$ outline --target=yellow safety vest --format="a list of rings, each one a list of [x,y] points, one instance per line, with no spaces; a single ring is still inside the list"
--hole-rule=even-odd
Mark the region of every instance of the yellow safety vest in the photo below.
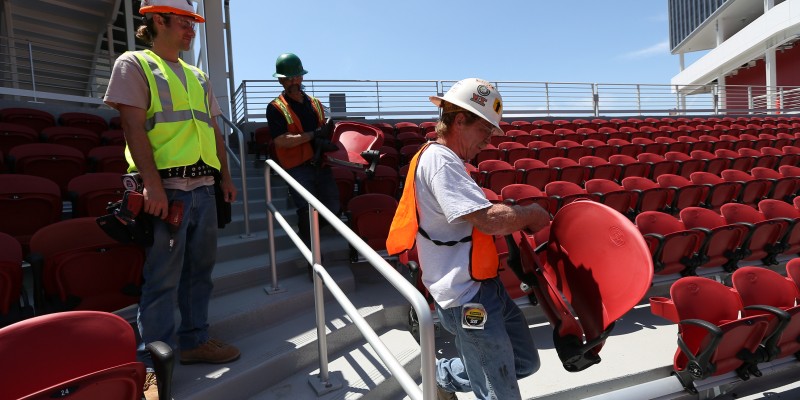
[[[418,219],[415,185],[415,174],[419,158],[431,143],[426,143],[414,156],[410,162],[409,169],[404,186],[404,190],[390,228],[386,243],[387,252],[391,255],[396,255],[411,249],[415,245],[416,235],[420,230]],[[474,226],[470,236],[454,242],[444,243],[428,238],[436,244],[448,246],[463,242],[471,242],[469,272],[472,279],[476,281],[482,281],[494,278],[498,275],[499,262],[498,255],[493,236],[483,233]],[[427,238],[427,233],[422,235]],[[424,270],[424,265],[420,267]]]
[[[275,146],[275,154],[281,166],[286,169],[292,168],[301,164],[309,160],[313,157],[313,150],[309,141],[298,146],[288,148]],[[299,119],[289,105],[283,94],[271,102],[283,115],[287,123],[287,129],[289,133],[298,134],[306,132]],[[318,118],[318,122],[317,126],[321,126],[324,122],[324,111],[320,101],[312,96],[306,95],[310,100]],[[315,127],[308,130],[316,129]]]
[[[146,112],[145,130],[153,150],[156,168],[160,170],[175,167],[193,165],[200,160],[219,171],[221,166],[216,151],[216,139],[214,130],[211,124],[211,117],[208,101],[209,93],[207,77],[201,70],[178,59],[184,70],[186,83],[185,88],[180,79],[163,59],[150,50],[132,52],[139,61],[147,79],[151,95],[150,105]],[[137,170],[128,147],[126,145],[125,156],[129,164],[128,172]]]

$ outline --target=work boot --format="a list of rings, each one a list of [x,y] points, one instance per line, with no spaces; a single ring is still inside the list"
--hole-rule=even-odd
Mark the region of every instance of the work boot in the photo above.
[[[216,339],[209,339],[208,341],[193,349],[187,350],[182,350],[180,354],[180,360],[181,364],[191,364],[200,363],[219,364],[231,362],[237,360],[240,356],[240,351],[234,346],[225,343]]]
[[[436,389],[437,387],[437,400],[458,400],[458,398],[455,393],[446,391],[446,390],[437,384]]]
[[[143,388],[143,395],[146,400],[159,400],[157,381],[156,376],[154,372],[147,372],[146,377]]]

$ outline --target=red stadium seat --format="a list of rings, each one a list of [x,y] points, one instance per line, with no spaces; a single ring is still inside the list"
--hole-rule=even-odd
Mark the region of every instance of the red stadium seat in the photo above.
[[[79,311],[44,315],[23,321],[0,330],[0,351],[6,360],[14,360],[14,366],[0,376],[0,384],[3,388],[4,398],[14,399],[41,400],[66,397],[73,400],[109,399],[128,400],[139,400],[143,398],[142,391],[145,380],[145,365],[135,360],[136,338],[130,325],[123,319],[113,314],[89,311]],[[171,398],[172,362],[172,350],[163,342],[156,342],[147,346],[153,357],[159,388],[159,397],[166,399]]]
[[[698,277],[684,277],[675,282],[670,289],[671,299],[659,298],[650,298],[651,308],[653,313],[678,323],[679,334],[678,345],[674,360],[674,372],[687,390],[696,390],[693,382],[735,371],[741,379],[747,380],[756,367],[756,354],[768,328],[770,317],[763,315],[739,318],[739,314],[744,312],[742,301],[734,290],[708,278]]]
[[[515,160],[514,167],[517,177],[516,182],[533,186],[541,190],[544,190],[545,185],[550,182],[556,180],[557,172],[549,167],[542,161],[530,158]]]
[[[83,128],[75,127],[57,126],[55,127],[49,127],[42,130],[41,135],[44,142],[65,145],[77,149],[82,152],[85,157],[92,148],[100,145],[100,137],[98,133]]]
[[[89,130],[93,132],[97,135],[106,130],[109,129],[109,125],[103,117],[93,114],[78,112],[69,112],[63,113],[59,116],[59,122],[61,126],[68,127],[75,127]]]
[[[562,181],[549,182],[545,187],[545,192],[549,197],[557,199],[559,209],[579,199],[584,199],[597,200],[598,196],[588,192],[580,186],[572,182]]]
[[[705,240],[705,235],[702,231],[687,229],[682,221],[668,214],[654,211],[647,211],[637,215],[635,221],[637,227],[643,235],[652,255],[655,273],[665,275],[679,273],[684,276],[693,275],[697,266],[697,255]]]
[[[0,121],[10,123],[23,125],[29,127],[37,132],[37,134],[47,127],[54,126],[55,124],[55,118],[48,112],[36,109],[26,108],[8,108],[0,110]]]
[[[739,182],[742,186],[739,196],[735,199],[738,203],[749,205],[754,207],[771,192],[772,186],[772,181],[764,179],[758,179],[745,172],[737,170],[730,169],[721,171],[721,176],[725,181],[732,182]]]
[[[622,179],[622,185],[625,189],[636,193],[636,203],[633,208],[636,214],[646,211],[668,211],[674,195],[674,191],[670,188],[661,187],[656,183],[646,178],[634,176]]]
[[[503,187],[511,184],[516,183],[517,173],[512,165],[502,160],[485,160],[478,164],[478,173],[480,177],[478,181],[480,186],[488,188],[496,193],[500,193]]]
[[[774,265],[779,263],[776,258],[782,251],[780,244],[789,228],[788,221],[781,219],[768,219],[759,211],[748,205],[733,203],[722,205],[721,212],[728,224],[741,224],[748,227],[748,234],[740,249],[742,253],[741,260],[748,261],[760,260],[765,265]]]
[[[793,281],[800,291],[800,258],[796,258],[789,261],[786,266],[787,277]],[[800,301],[800,298],[797,299]]]
[[[0,174],[0,231],[9,234],[17,239],[22,245],[26,255],[31,236],[38,230],[43,227],[61,220],[62,208],[62,203],[60,191],[57,185],[48,179],[35,176],[12,174]]]
[[[28,296],[23,285],[23,272],[22,265],[23,257],[21,244],[13,237],[8,234],[0,232],[0,328],[33,316],[33,309],[29,302]]]
[[[524,158],[529,158],[530,152],[528,148],[524,145],[518,142],[512,142],[508,142],[500,143],[498,147],[501,153],[501,160],[505,161],[513,165],[516,160]]]
[[[586,156],[579,159],[578,163],[586,168],[587,172],[587,179],[604,179],[618,181],[622,172],[622,166],[616,164],[612,164],[600,157],[594,156]]]
[[[640,162],[633,157],[622,154],[614,154],[609,159],[609,164],[616,164],[621,166],[621,174],[619,179],[622,180],[628,177],[642,177],[647,178],[650,174],[650,164],[642,162]]]
[[[125,146],[113,145],[99,146],[91,149],[87,155],[87,161],[92,172],[97,172],[125,174],[129,166],[124,154]]]
[[[377,151],[383,144],[383,134],[380,129],[363,123],[347,121],[342,121],[335,124],[334,130],[332,135],[331,142],[337,146],[339,150],[327,153],[325,153],[325,159],[328,164],[336,165],[357,170],[364,170],[377,164],[377,155],[375,160],[369,159],[365,156],[364,151],[373,150]]]
[[[767,315],[771,317],[770,323],[764,343],[767,361],[793,355],[800,356],[800,305],[795,305],[796,300],[800,295],[797,286],[788,278],[782,276],[776,272],[765,268],[746,266],[739,269],[732,274],[732,284],[739,294],[745,307],[745,316],[760,315]]]
[[[556,177],[557,180],[571,182],[576,184],[582,186],[587,174],[586,168],[580,165],[573,159],[562,157],[555,157],[547,160],[547,166],[557,172]]]
[[[780,200],[770,199],[765,199],[759,203],[758,207],[766,219],[784,219],[788,224],[787,232],[777,245],[782,254],[792,255],[793,256],[800,255],[800,210],[794,207],[790,204]]]
[[[132,243],[121,243],[108,236],[98,225],[94,217],[87,217],[60,221],[40,229],[32,236],[30,244],[31,254],[30,258],[34,273],[34,293],[37,310],[48,312],[75,310],[91,310],[112,312],[138,302],[142,280],[142,268],[144,261],[144,249]]]
[[[374,173],[370,176],[363,172],[356,172],[356,177],[358,181],[360,194],[375,193],[381,193],[392,197],[397,198],[399,194],[400,184],[398,171],[383,165],[377,165]]]
[[[532,287],[542,309],[553,327],[554,344],[564,369],[573,372],[580,371],[600,362],[600,352],[616,321],[636,305],[651,285],[653,270],[651,258],[646,244],[632,223],[620,214],[599,203],[587,201],[578,201],[561,208],[552,222],[547,243],[546,263],[542,264],[530,237],[520,234],[518,259],[512,253],[518,246],[509,246],[509,265],[525,283]]]
[[[650,166],[650,171],[647,177],[655,181],[660,175],[667,174],[674,174],[678,172],[679,164],[676,162],[668,160],[663,156],[659,154],[644,152],[646,153],[640,153],[637,157],[637,161],[649,164]]]
[[[0,153],[4,154],[8,154],[13,147],[24,144],[36,143],[39,139],[38,134],[34,129],[24,125],[10,123],[0,122]]]
[[[658,177],[657,182],[660,187],[673,189],[674,193],[669,209],[673,214],[684,208],[691,207],[698,207],[704,205],[706,199],[709,191],[709,187],[702,185],[694,184],[683,176],[671,174],[663,174]]]
[[[728,224],[723,216],[711,210],[698,207],[687,207],[679,212],[681,220],[688,229],[698,229],[704,231],[706,235],[706,241],[698,253],[699,259],[698,267],[702,268],[711,267],[722,267],[727,271],[735,270],[742,255],[740,248],[743,244],[749,231],[748,227],[738,224]]]
[[[596,178],[586,181],[585,186],[586,191],[597,197],[597,201],[608,206],[618,212],[626,216],[634,215],[632,206],[636,204],[634,193],[625,189],[616,182],[606,179]]]
[[[8,156],[12,171],[18,174],[33,175],[43,177],[51,180],[59,186],[62,196],[66,197],[68,182],[73,178],[86,172],[87,167],[85,157],[80,151],[64,145],[44,143],[36,143],[17,146],[11,150]]]
[[[72,216],[76,218],[79,217],[97,217],[108,214],[107,208],[108,204],[121,200],[125,189],[122,183],[121,174],[117,173],[107,173],[90,173],[81,175],[74,178],[69,182],[68,187],[69,196],[72,203]]]
[[[398,203],[396,199],[390,196],[379,193],[369,193],[355,196],[347,203],[347,210],[349,225],[353,231],[367,243],[372,248],[377,251],[382,251],[386,254],[386,239],[397,208]],[[359,261],[357,252],[351,248],[351,261],[355,262]]]
[[[683,152],[669,151],[664,155],[664,159],[674,162],[678,164],[678,172],[675,172],[688,180],[691,174],[692,173],[706,170],[705,169],[706,161],[701,159],[695,159]]]
[[[120,129],[112,129],[104,131],[100,134],[101,142],[102,145],[125,145],[126,143],[124,135],[124,131]],[[255,136],[258,137],[258,135]]]
[[[331,168],[332,174],[337,186],[339,192],[340,206],[340,210],[330,210],[337,214],[337,215],[346,210],[346,207],[349,201],[355,194],[355,183],[356,181],[355,174],[352,170],[342,167],[332,166]]]
[[[558,206],[557,199],[551,198],[534,186],[525,184],[513,184],[503,187],[499,195],[503,202],[514,205],[525,205],[534,203],[539,205],[546,210],[552,215],[557,211]]]
[[[714,210],[718,210],[723,205],[732,202],[739,197],[742,190],[742,185],[738,182],[729,182],[724,180],[718,176],[708,172],[696,172],[691,174],[690,178],[693,183],[699,185],[705,185],[709,188],[709,192],[706,198],[705,206]]]

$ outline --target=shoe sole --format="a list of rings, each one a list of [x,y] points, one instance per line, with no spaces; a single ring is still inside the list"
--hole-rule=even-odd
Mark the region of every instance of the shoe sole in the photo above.
[[[236,355],[236,356],[229,359],[222,360],[218,360],[194,359],[185,359],[181,358],[179,363],[183,365],[198,364],[223,364],[235,361],[240,358],[240,354]]]

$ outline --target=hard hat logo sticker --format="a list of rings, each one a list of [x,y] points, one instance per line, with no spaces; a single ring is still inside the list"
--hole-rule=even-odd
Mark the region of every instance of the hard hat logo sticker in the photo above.
[[[479,85],[477,88],[478,94],[480,94],[482,96],[486,96],[490,95],[491,92],[490,91],[485,85]]]
[[[473,95],[471,99],[471,101],[476,103],[483,107],[485,107],[485,104],[487,100],[486,98],[481,96],[477,93],[473,93]]]

